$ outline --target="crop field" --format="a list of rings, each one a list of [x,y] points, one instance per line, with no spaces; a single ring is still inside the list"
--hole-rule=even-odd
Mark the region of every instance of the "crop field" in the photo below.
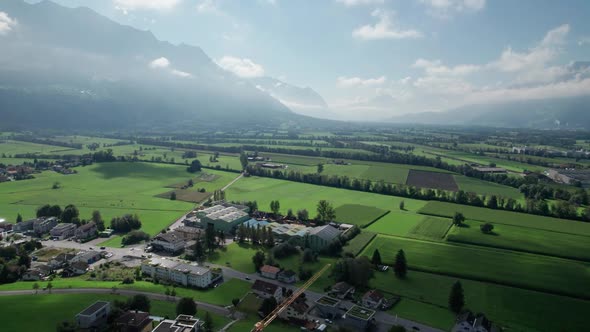
[[[378,235],[361,254],[370,257],[375,249],[379,249],[384,262],[392,264],[399,249],[404,249],[408,262],[409,268],[435,273],[489,282],[565,295],[590,299],[590,283],[587,282],[590,274],[590,264],[581,262],[549,257],[489,248],[473,246],[459,246],[442,243],[413,240],[382,235]]]
[[[343,249],[345,252],[349,252],[356,256],[373,240],[376,235],[377,234],[369,231],[363,230],[362,232],[349,241]]]
[[[336,217],[338,221],[344,223],[348,223],[358,225],[366,225],[370,223],[383,216],[387,211],[374,207],[370,206],[354,204],[345,204],[340,206],[335,209]]]
[[[326,199],[336,207],[346,204],[355,204],[375,207],[384,210],[398,209],[399,203],[403,200],[408,211],[417,211],[425,205],[425,201],[414,200],[410,199],[342,189],[268,178],[256,177],[246,177],[239,180],[226,190],[226,199],[232,201],[241,201],[256,200],[260,209],[268,209],[271,200],[279,200],[282,214],[286,214],[289,207],[295,211],[299,209],[308,209],[311,218],[315,216],[318,201]],[[392,212],[381,219],[389,218]]]
[[[413,228],[408,232],[407,236],[414,238],[432,240],[439,241],[443,239],[449,230],[452,224],[451,219],[445,218],[427,216]]]
[[[457,191],[458,187],[453,175],[444,173],[423,171],[415,170],[410,170],[407,179],[406,184],[417,187],[424,188],[438,189],[452,191]]]
[[[486,195],[488,196],[495,195],[499,197],[512,198],[516,200],[520,200],[523,199],[523,195],[518,189],[511,187],[498,184],[469,177],[465,176],[455,175],[454,177],[457,184],[460,190],[467,192],[473,192],[482,195]]]
[[[321,157],[303,156],[291,155],[285,154],[269,153],[263,152],[265,153],[260,153],[260,156],[269,157],[274,162],[307,166],[315,166],[320,163],[325,163],[327,160]]]
[[[74,149],[65,147],[33,143],[20,141],[7,140],[5,141],[0,141],[0,156],[5,157],[11,157],[17,154],[80,154],[84,151],[80,149]]]
[[[493,234],[483,234],[480,230],[481,222],[467,220],[464,227],[452,227],[447,236],[447,241],[472,244],[527,252],[586,261],[590,261],[590,241],[587,236],[582,236],[528,228],[499,224],[494,225]]]
[[[193,203],[198,203],[207,199],[212,193],[203,193],[195,190],[181,189],[177,189],[172,191],[167,192],[156,195],[156,197],[167,199],[171,199],[172,193],[175,193],[176,197],[175,200]]]
[[[410,232],[413,229],[425,219],[425,216],[420,215],[403,211],[393,211],[366,228],[368,231],[381,234],[401,236],[407,236]]]
[[[452,217],[455,212],[461,212],[468,219],[486,222],[491,222],[495,224],[503,224],[544,230],[577,235],[590,236],[590,224],[582,222],[534,215],[507,211],[489,209],[443,202],[436,202],[432,201],[419,211],[419,213],[445,217]]]
[[[475,312],[484,312],[488,318],[510,331],[529,332],[578,331],[585,330],[587,325],[585,315],[590,309],[590,301],[579,300],[572,298],[471,280],[460,279],[465,293],[466,307]],[[457,277],[450,277],[416,271],[409,271],[406,279],[401,280],[395,277],[392,272],[381,272],[375,274],[375,278],[370,281],[371,287],[402,296],[401,302],[388,312],[444,329],[449,330],[455,319],[451,312],[447,309],[449,291],[453,283],[457,281]]]
[[[195,175],[186,172],[185,167],[180,166],[143,163],[104,163],[77,168],[78,174],[65,176],[51,171],[35,174],[35,179],[0,184],[0,217],[13,222],[19,212],[25,219],[34,217],[36,209],[43,204],[58,204],[64,207],[69,204],[75,204],[80,211],[80,217],[88,220],[93,210],[99,210],[107,224],[112,217],[128,214],[138,214],[143,225],[142,229],[151,234],[155,234],[192,208],[194,204],[155,197],[159,194],[168,191],[165,186],[187,180]],[[203,182],[198,185],[209,191],[220,188],[237,175],[232,173],[208,171],[220,176],[212,182]],[[60,183],[60,189],[51,189],[55,181]]]

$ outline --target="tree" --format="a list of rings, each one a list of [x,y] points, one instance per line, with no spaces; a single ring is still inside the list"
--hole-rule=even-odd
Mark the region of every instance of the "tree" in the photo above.
[[[147,241],[150,239],[150,235],[142,231],[136,230],[130,232],[122,238],[122,244],[125,245],[137,244],[143,241]]]
[[[290,207],[287,212],[287,219],[291,219],[290,220],[294,218],[294,214],[292,209]]]
[[[399,209],[401,210],[405,210],[405,202],[402,200],[399,205]]]
[[[371,261],[374,265],[381,265],[382,263],[381,257],[380,253],[378,249],[375,249],[373,253],[373,255]]]
[[[170,293],[170,296],[174,298],[175,296],[176,298],[177,293],[174,287],[174,285]]]
[[[52,283],[50,282],[49,281],[46,287],[49,293],[51,293],[51,291],[53,287]]]
[[[324,169],[324,165],[321,163],[320,162],[317,166],[317,173],[320,174],[322,173]]]
[[[396,257],[394,265],[394,271],[395,275],[399,278],[405,278],[405,277],[407,273],[407,263],[404,251],[400,249],[397,254]]]
[[[19,212],[16,219],[16,223],[19,223],[23,221],[23,220],[22,216]]]
[[[205,231],[205,238],[206,246],[210,253],[214,251],[216,244],[216,233],[213,224],[208,224]]]
[[[170,200],[176,200],[177,198],[176,192],[173,191],[170,195]]]
[[[137,310],[141,311],[148,312],[150,311],[151,305],[149,298],[145,295],[141,294],[137,294],[132,297],[128,300],[128,306],[130,310]]]
[[[300,221],[305,221],[309,220],[309,213],[306,209],[302,209],[297,211],[297,219],[302,220]]]
[[[262,266],[264,265],[265,259],[266,258],[264,252],[260,251],[257,251],[252,258],[252,260],[255,266],[256,271],[259,271]]]
[[[203,326],[205,332],[212,332],[213,330],[213,322],[209,312],[206,312],[204,317],[204,321]]]
[[[170,294],[170,289],[168,288],[166,288],[165,293],[167,300],[169,298]]]
[[[333,221],[336,217],[335,213],[335,209],[333,207],[328,201],[324,200],[320,200],[318,203],[317,208],[317,219],[321,224],[327,223]]]
[[[176,314],[179,315],[189,315],[194,316],[197,312],[197,306],[192,297],[184,297],[182,298],[181,298],[176,307]]]
[[[95,209],[92,213],[92,215],[91,220],[96,224],[98,231],[104,231],[105,229],[104,221],[102,218],[100,211],[96,210]]]
[[[463,214],[459,212],[455,212],[454,216],[453,217],[453,225],[457,226],[461,226],[462,224],[465,220],[465,218]]]
[[[61,215],[61,221],[64,223],[71,223],[75,221],[79,216],[79,212],[76,206],[72,204],[70,204],[65,207]]]
[[[201,162],[197,159],[196,159],[192,161],[190,165],[187,169],[188,172],[193,173],[200,172],[202,168]]]
[[[461,284],[459,280],[453,284],[449,297],[449,306],[450,310],[457,314],[460,313],[465,304],[464,297],[464,292]]]
[[[246,169],[248,165],[248,157],[244,151],[243,150],[240,154],[240,161],[242,168],[242,170],[246,170]]]
[[[336,281],[344,281],[354,286],[363,288],[368,286],[369,281],[374,275],[374,266],[365,255],[355,258],[348,257],[337,261],[332,270],[332,275]]]
[[[271,296],[271,297],[264,299],[259,309],[259,311],[264,317],[270,314],[277,306],[277,302],[274,296]]]
[[[193,253],[193,255],[197,261],[200,261],[205,255],[205,250],[203,247],[203,245],[200,237],[198,237],[196,241]]]
[[[493,224],[489,223],[485,223],[480,226],[480,228],[481,232],[485,234],[490,234],[492,233],[494,228]]]
[[[237,307],[240,302],[240,299],[239,298],[236,298],[232,299],[232,305],[235,307]]]
[[[32,287],[35,292],[36,295],[38,293],[39,285],[39,284],[35,282]]]
[[[273,214],[275,217],[275,218],[279,215],[280,207],[280,203],[278,200],[274,200],[270,202],[270,208],[273,213]]]
[[[52,189],[59,189],[61,186],[62,185],[58,182],[54,182],[52,186]]]

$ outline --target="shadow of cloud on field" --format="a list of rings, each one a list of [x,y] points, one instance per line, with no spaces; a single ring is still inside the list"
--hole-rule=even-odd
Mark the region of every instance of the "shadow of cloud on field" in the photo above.
[[[172,175],[160,166],[144,163],[126,163],[112,162],[110,163],[99,163],[92,171],[99,174],[103,179],[130,178],[138,178],[161,179],[170,178]],[[187,173],[187,178],[189,178],[191,174]]]

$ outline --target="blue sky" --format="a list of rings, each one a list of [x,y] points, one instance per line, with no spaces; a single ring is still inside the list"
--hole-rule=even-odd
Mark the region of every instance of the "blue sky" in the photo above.
[[[442,110],[466,104],[495,102],[513,99],[523,99],[590,94],[590,81],[588,71],[577,72],[570,65],[573,61],[590,61],[590,1],[488,0],[265,0],[236,1],[232,0],[53,0],[68,7],[87,6],[121,23],[152,31],[158,39],[199,46],[221,66],[243,77],[262,75],[275,77],[295,85],[312,87],[324,97],[333,111],[351,118],[365,117],[380,118],[411,112]]]

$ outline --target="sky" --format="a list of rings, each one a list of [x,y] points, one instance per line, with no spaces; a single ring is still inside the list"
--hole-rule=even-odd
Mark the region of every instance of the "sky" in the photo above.
[[[590,61],[590,0],[543,1],[539,0],[253,0],[53,0],[68,7],[87,6],[120,23],[153,32],[157,39],[199,46],[221,67],[242,77],[270,76],[300,87],[310,87],[323,96],[333,113],[352,119],[383,119],[408,113],[445,110],[464,105],[554,97],[590,95],[590,70],[572,64],[578,61]],[[0,16],[0,31],[9,24]]]

